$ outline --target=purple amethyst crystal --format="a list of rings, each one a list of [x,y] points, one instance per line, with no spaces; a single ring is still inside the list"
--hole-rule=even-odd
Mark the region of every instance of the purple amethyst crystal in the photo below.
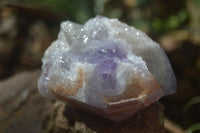
[[[98,16],[86,22],[83,26],[69,21],[61,22],[61,29],[57,40],[53,42],[51,46],[46,51],[42,60],[43,62],[43,71],[38,83],[39,90],[42,95],[46,97],[56,98],[70,103],[85,110],[92,111],[112,120],[116,121],[120,121],[125,119],[144,108],[155,102],[164,95],[173,94],[176,90],[176,80],[170,64],[164,52],[157,43],[153,41],[142,32],[136,29],[118,21],[117,19],[109,19],[105,17]]]

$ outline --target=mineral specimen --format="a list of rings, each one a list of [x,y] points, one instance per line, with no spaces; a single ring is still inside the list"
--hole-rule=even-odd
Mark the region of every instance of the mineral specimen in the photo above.
[[[83,25],[81,25],[68,21],[61,23],[61,29],[57,40],[53,42],[51,46],[46,51],[42,60],[43,62],[43,71],[38,83],[40,93],[45,97],[57,98],[87,111],[92,111],[112,120],[116,121],[120,121],[125,119],[144,108],[155,102],[164,95],[173,94],[176,90],[176,80],[172,69],[167,57],[161,47],[155,42],[150,39],[146,34],[115,19],[110,19],[100,16],[94,17],[96,18],[91,19]]]

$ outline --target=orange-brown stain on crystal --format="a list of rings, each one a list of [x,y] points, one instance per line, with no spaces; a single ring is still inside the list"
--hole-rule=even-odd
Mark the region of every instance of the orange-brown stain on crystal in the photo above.
[[[111,114],[116,114],[125,110],[135,109],[136,110],[139,108],[141,108],[150,104],[152,103],[147,101],[149,96],[155,100],[151,100],[154,102],[158,100],[163,94],[163,92],[158,82],[157,82],[152,74],[148,72],[146,72],[145,78],[143,77],[139,74],[134,75],[127,83],[127,87],[126,88],[122,94],[115,96],[103,96],[104,100],[107,104],[107,112]],[[156,97],[152,97],[153,92],[155,92],[158,97],[157,99],[154,99]],[[148,77],[149,81],[144,79]],[[111,103],[112,105],[109,104]],[[124,99],[124,103],[123,101]],[[120,102],[121,101],[123,102]]]
[[[83,86],[84,78],[84,74],[83,69],[84,68],[80,67],[78,69],[78,74],[75,85],[73,87],[69,88],[65,87],[67,88],[64,88],[59,86],[55,88],[51,89],[53,88],[49,89],[52,93],[53,93],[57,95],[66,96],[75,96],[73,95],[77,94],[78,90]]]

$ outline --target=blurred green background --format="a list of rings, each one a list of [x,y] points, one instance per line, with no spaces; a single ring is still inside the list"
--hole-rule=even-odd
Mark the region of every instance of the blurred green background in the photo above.
[[[191,131],[200,129],[200,57],[200,0],[2,0],[0,3],[0,80],[8,77],[19,71],[36,69],[41,66],[41,59],[45,50],[57,36],[61,21],[70,20],[82,24],[91,18],[97,15],[102,15],[111,18],[116,18],[145,32],[154,40],[160,43],[161,47],[165,50],[171,62],[177,78],[178,84],[178,92],[174,95],[163,98],[162,101],[165,107],[165,115],[170,119],[184,128]]]

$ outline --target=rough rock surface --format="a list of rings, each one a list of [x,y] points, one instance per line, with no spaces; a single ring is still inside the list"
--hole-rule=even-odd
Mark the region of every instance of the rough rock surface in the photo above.
[[[77,133],[92,133],[96,132],[103,133],[126,133],[163,133],[163,109],[161,104],[157,103],[152,105],[141,112],[122,123],[114,123],[101,117],[100,116],[82,111],[58,101],[42,98],[37,90],[37,80],[39,76],[41,71],[37,71],[20,73],[6,80],[0,82],[0,132],[3,133],[37,133]]]

